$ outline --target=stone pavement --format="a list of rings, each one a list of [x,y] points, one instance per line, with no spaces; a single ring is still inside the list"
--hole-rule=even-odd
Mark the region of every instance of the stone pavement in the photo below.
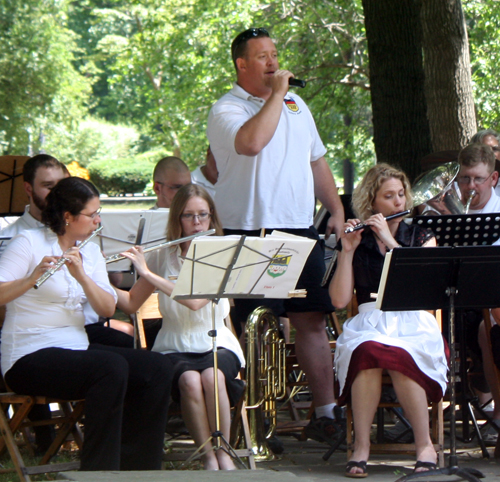
[[[74,472],[60,473],[57,479],[84,482],[165,482],[165,480],[174,480],[178,482],[212,482],[228,480],[242,482],[297,482],[308,481],[315,482],[337,480],[351,480],[343,477],[346,458],[345,452],[335,452],[327,463],[321,459],[327,447],[314,441],[300,442],[294,436],[279,436],[285,447],[284,453],[272,461],[257,463],[257,471],[219,472],[207,472],[200,470],[168,470],[156,472]],[[368,466],[369,475],[366,480],[377,482],[395,481],[400,477],[411,472],[414,461],[410,455],[387,455],[373,455]],[[500,463],[493,458],[483,459],[479,450],[472,443],[469,447],[462,444],[457,450],[460,468],[473,467],[483,472],[485,478],[480,480],[490,482],[500,482]],[[455,476],[439,476],[431,479],[421,478],[420,481],[455,481],[460,479]]]

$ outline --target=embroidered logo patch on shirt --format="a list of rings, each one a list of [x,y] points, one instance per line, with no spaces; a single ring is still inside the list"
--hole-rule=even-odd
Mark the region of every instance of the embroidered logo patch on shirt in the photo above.
[[[295,101],[291,98],[288,99],[286,98],[285,97],[284,102],[288,109],[295,113],[299,111],[299,108]]]

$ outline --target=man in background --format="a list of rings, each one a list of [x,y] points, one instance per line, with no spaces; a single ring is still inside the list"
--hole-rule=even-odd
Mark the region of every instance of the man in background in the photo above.
[[[29,200],[29,204],[25,206],[25,210],[24,214],[11,224],[0,231],[0,236],[5,237],[12,237],[24,230],[42,227],[41,214],[45,206],[45,198],[53,187],[62,179],[70,175],[65,165],[52,156],[45,154],[39,154],[26,161],[23,168],[23,174],[24,188]],[[1,242],[0,251],[0,257],[9,241],[6,240]]]
[[[185,185],[191,183],[191,175],[188,166],[178,157],[171,156],[161,159],[156,165],[153,174],[153,189],[157,196],[157,203],[153,209],[164,208],[170,208],[173,199],[178,190]]]
[[[193,184],[197,184],[203,186],[207,191],[213,199],[215,196],[215,185],[217,181],[218,177],[218,173],[215,159],[209,145],[206,154],[206,160],[205,164],[196,168],[191,174],[191,179]]]

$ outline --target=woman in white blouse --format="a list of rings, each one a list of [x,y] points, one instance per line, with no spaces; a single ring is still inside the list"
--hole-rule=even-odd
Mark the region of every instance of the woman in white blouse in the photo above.
[[[212,326],[211,303],[206,299],[197,299],[176,301],[170,298],[175,283],[168,278],[178,276],[182,266],[182,256],[186,256],[190,241],[170,248],[153,252],[146,262],[141,248],[133,248],[124,253],[134,264],[140,277],[129,292],[118,291],[118,307],[128,313],[136,311],[155,289],[159,290],[159,303],[163,321],[152,350],[163,353],[175,363],[172,397],[180,400],[183,418],[198,447],[206,442],[215,428],[214,385],[212,347],[212,340],[208,333]],[[220,413],[221,431],[229,439],[230,421],[230,404],[238,400],[243,390],[243,383],[236,379],[240,367],[244,365],[244,357],[237,339],[224,324],[224,319],[229,313],[228,299],[221,299],[216,308]],[[174,240],[213,228],[221,235],[222,231],[213,201],[204,188],[198,185],[188,184],[179,190],[171,205],[167,229],[167,240]],[[222,449],[215,452],[211,448],[205,450],[202,456],[205,470],[229,470],[235,468],[231,459]]]
[[[109,283],[104,260],[97,244],[89,243],[80,250],[78,246],[99,226],[100,195],[91,182],[74,177],[61,180],[48,195],[42,217],[45,227],[24,231],[12,239],[0,259],[0,305],[8,305],[2,332],[1,349],[2,372],[8,386],[17,393],[67,399],[85,399],[85,438],[81,456],[81,470],[160,470],[163,451],[164,428],[166,423],[172,372],[171,363],[157,354],[130,349],[89,344],[84,326],[87,310],[94,310],[99,316],[108,317],[114,314],[116,295]],[[63,256],[69,260],[38,289],[33,288],[39,277]]]

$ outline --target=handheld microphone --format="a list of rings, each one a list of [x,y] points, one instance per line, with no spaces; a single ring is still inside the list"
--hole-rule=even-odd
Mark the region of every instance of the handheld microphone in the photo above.
[[[289,86],[291,86],[303,88],[306,86],[306,81],[293,78],[289,78]]]

